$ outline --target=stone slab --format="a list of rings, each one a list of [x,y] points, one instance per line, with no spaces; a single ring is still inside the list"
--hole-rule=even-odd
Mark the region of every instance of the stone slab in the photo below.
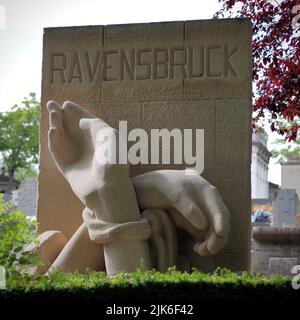
[[[269,261],[269,274],[278,274],[286,276],[292,276],[292,269],[296,264],[297,266],[298,259],[296,258],[289,258],[283,257],[285,258],[270,258]]]
[[[293,244],[277,244],[275,245],[271,243],[255,242],[254,247],[254,251],[252,256],[251,267],[251,271],[258,273],[267,274],[269,271],[269,262],[270,258],[293,258],[297,257],[298,261],[297,264],[300,264],[300,244],[291,245]]]
[[[260,242],[264,242],[276,244],[287,244],[285,243],[292,244],[300,244],[300,229],[295,227],[283,227],[263,226],[256,226],[253,230],[253,236],[254,240]]]
[[[298,212],[299,200],[296,191],[293,189],[281,189],[278,193],[274,203],[273,214],[273,226],[281,226],[286,227],[291,226],[295,226],[296,220],[295,222],[296,216]]]
[[[295,264],[299,264],[300,260],[300,229],[295,227],[278,227],[266,226],[264,227],[254,227],[253,232],[254,244],[254,248],[252,256],[251,265],[251,271],[254,272],[266,274],[270,271],[269,267],[270,267],[269,263],[272,258],[295,259],[297,260]]]
[[[193,254],[188,235],[182,235],[181,251],[190,257],[191,265],[210,272],[219,266],[238,271],[249,269],[250,245],[250,216],[251,212],[250,191],[251,131],[251,99],[252,55],[251,44],[252,30],[250,21],[245,19],[227,19],[223,20],[184,21],[160,23],[60,28],[49,28],[44,30],[41,124],[40,141],[40,165],[38,209],[39,232],[50,230],[61,230],[68,238],[75,232],[82,220],[81,216],[82,206],[54,165],[47,147],[48,115],[46,108],[46,102],[51,99],[61,104],[66,100],[71,100],[81,105],[117,128],[119,120],[128,120],[128,128],[142,128],[146,130],[167,128],[190,129],[204,129],[204,177],[219,189],[230,211],[232,219],[232,229],[229,241],[224,250],[216,256],[203,258]],[[167,165],[139,165],[131,166],[131,175],[136,175],[151,170],[173,168],[182,170],[187,164],[177,165],[171,163]]]

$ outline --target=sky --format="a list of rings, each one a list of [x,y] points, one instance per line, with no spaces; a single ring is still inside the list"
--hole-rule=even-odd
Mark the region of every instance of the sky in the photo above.
[[[0,112],[8,110],[15,104],[20,102],[30,92],[36,92],[39,99],[41,88],[42,44],[43,28],[47,27],[112,24],[164,21],[208,19],[221,7],[217,0],[130,0],[34,0],[0,0]],[[280,185],[280,165],[276,165],[272,159],[269,168],[269,180]],[[270,134],[269,146],[277,136]]]

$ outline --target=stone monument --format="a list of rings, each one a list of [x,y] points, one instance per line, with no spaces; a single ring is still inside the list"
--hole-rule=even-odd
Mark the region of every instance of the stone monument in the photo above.
[[[243,19],[233,19],[124,25],[57,28],[45,29],[44,38],[42,100],[40,145],[41,143],[38,207],[37,211],[40,233],[51,230],[60,230],[69,240],[82,223],[82,212],[84,207],[72,191],[69,185],[57,168],[48,149],[48,135],[49,125],[46,104],[49,100],[55,100],[61,107],[65,100],[72,100],[114,128],[118,128],[119,121],[127,120],[128,129],[141,128],[150,133],[151,129],[203,129],[205,133],[204,142],[204,170],[202,176],[218,189],[223,200],[230,213],[232,226],[229,239],[225,248],[215,255],[208,257],[201,257],[192,250],[194,241],[190,235],[184,231],[179,233],[179,252],[189,257],[190,266],[195,266],[205,271],[212,271],[218,266],[238,270],[245,270],[249,268],[250,245],[250,210],[251,108],[251,80],[252,76],[251,53],[251,22]],[[154,170],[169,169],[183,170],[190,165],[186,163],[178,164],[174,163],[137,164],[129,166],[131,177]],[[191,148],[196,149],[195,140]]]
[[[298,264],[298,259],[296,258],[275,258],[271,257],[269,260],[269,274],[279,274],[287,276],[292,276],[292,268]]]
[[[273,225],[276,226],[288,227],[292,227],[296,225],[296,215],[300,212],[299,201],[296,191],[293,189],[281,189],[278,193],[274,204],[273,211]]]
[[[104,270],[111,275],[121,271],[132,272],[138,268],[142,259],[144,269],[154,268],[162,272],[173,266],[181,267],[183,258],[188,262],[189,258],[179,255],[177,229],[182,229],[194,238],[193,251],[200,256],[210,256],[220,251],[227,242],[230,229],[230,215],[217,189],[204,180],[195,169],[179,170],[157,170],[129,178],[129,164],[122,162],[124,155],[115,145],[116,141],[120,142],[123,138],[118,132],[103,121],[72,102],[65,102],[62,107],[50,100],[47,105],[49,112],[50,129],[48,135],[50,152],[58,169],[69,183],[72,190],[85,207],[82,214],[84,221],[52,263],[48,272],[57,269],[64,271],[84,271],[89,268]],[[45,232],[39,237],[44,239],[39,246],[45,250],[46,245],[58,237],[59,233],[54,233],[54,237],[48,239],[49,232]],[[92,245],[95,250],[88,250]],[[41,250],[37,249],[40,257]]]
[[[277,195],[273,209],[273,226],[257,226],[253,228],[254,247],[251,266],[252,271],[262,273],[277,273],[285,275],[291,275],[291,268],[300,261],[300,230],[297,224],[297,214],[299,211],[299,202],[296,191],[293,189],[281,189]]]
[[[281,273],[285,275],[289,274],[286,267],[290,267],[292,263],[299,264],[300,260],[300,229],[293,227],[265,227],[254,227],[253,237],[255,241],[253,259],[251,264],[252,266],[252,271],[265,274],[270,272],[275,273],[273,272]]]
[[[282,188],[291,189],[295,189],[299,199],[300,199],[300,156],[288,156],[286,160],[287,161],[282,162],[281,167],[281,186]]]

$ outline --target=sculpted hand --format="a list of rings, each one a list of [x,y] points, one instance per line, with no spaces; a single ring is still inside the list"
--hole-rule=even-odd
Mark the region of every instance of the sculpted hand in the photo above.
[[[89,119],[89,121],[97,121],[97,125],[104,127],[106,124],[99,119],[99,121],[91,114],[77,105],[71,102],[65,102],[61,108],[55,101],[49,101],[47,105],[49,113],[49,118],[50,128],[48,134],[48,142],[49,148],[57,167],[62,173],[70,184],[74,192],[84,204],[89,193],[98,187],[98,182],[94,172],[92,171],[94,158],[94,151],[88,136],[82,127],[83,125],[82,121]],[[89,185],[87,187],[85,181],[89,181]],[[82,179],[83,175],[88,179]]]
[[[49,102],[48,107],[50,114],[49,147],[57,166],[69,182],[74,192],[87,207],[96,214],[97,219],[114,222],[137,221],[140,216],[137,201],[141,211],[149,209],[161,209],[167,211],[177,226],[185,230],[194,236],[196,240],[194,251],[200,255],[208,255],[217,253],[227,242],[230,229],[230,218],[229,213],[217,189],[195,172],[182,170],[161,170],[147,173],[131,179],[135,189],[136,196],[128,176],[128,165],[108,165],[98,161],[101,157],[101,144],[104,140],[100,133],[110,128],[111,135],[104,134],[109,141],[114,144],[115,131],[105,123],[74,103],[66,102],[61,109],[55,102]]]
[[[230,217],[229,212],[224,203],[218,190],[199,175],[196,171],[190,170],[160,170],[142,174],[131,179],[136,190],[139,205],[143,210],[151,208],[156,208],[166,210],[171,216],[177,227],[184,229],[197,240],[193,250],[199,255],[204,256],[214,254],[221,250],[228,240],[230,228]]]
[[[49,112],[49,120],[50,124],[49,135],[49,149],[57,166],[69,183],[76,196],[92,211],[96,214],[97,218],[109,221],[114,220],[118,222],[126,221],[134,219],[139,219],[139,212],[134,191],[128,176],[128,165],[109,164],[103,151],[103,144],[110,150],[115,150],[116,131],[99,118],[97,118],[79,106],[71,102],[65,102],[61,108],[55,101],[50,101],[47,105]],[[124,216],[124,212],[131,212],[128,216]]]
[[[141,218],[134,189],[129,178],[129,170],[128,165],[112,164],[110,157],[114,156],[110,151],[116,150],[116,131],[102,121],[72,102],[65,102],[61,109],[55,102],[50,101],[47,106],[50,113],[49,118],[50,123],[49,138],[49,149],[58,168],[69,183],[75,194],[82,202],[95,216],[98,222],[109,230],[111,225],[114,230],[132,222],[138,222]],[[151,267],[148,243],[143,237],[135,236],[135,228],[129,238],[121,239],[111,237],[110,241],[103,245],[106,269],[109,274],[114,274],[121,271],[132,272],[139,266],[141,258],[145,263],[146,270]]]

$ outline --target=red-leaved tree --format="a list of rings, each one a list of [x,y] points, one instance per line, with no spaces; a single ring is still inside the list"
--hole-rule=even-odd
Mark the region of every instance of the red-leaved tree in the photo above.
[[[299,137],[300,128],[299,121],[294,121],[300,117],[300,97],[299,93],[300,85],[300,0],[219,0],[222,5],[222,9],[214,15],[217,18],[238,17],[251,18],[253,25],[253,39],[252,43],[253,49],[254,75],[253,73],[254,88],[253,103],[254,107],[253,118],[253,127],[257,127],[264,118],[269,122],[272,131],[276,131],[290,141],[295,140]]]

